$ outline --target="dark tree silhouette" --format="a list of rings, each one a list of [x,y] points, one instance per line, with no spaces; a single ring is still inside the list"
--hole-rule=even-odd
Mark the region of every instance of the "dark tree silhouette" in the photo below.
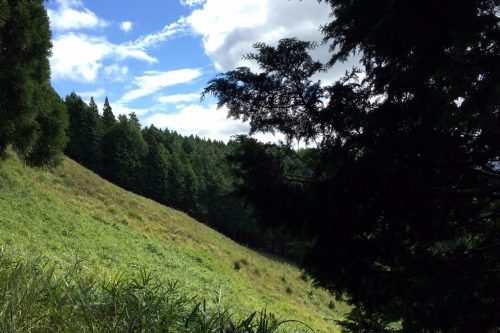
[[[65,152],[70,157],[79,163],[96,172],[101,172],[102,166],[102,151],[101,144],[103,133],[102,120],[98,112],[97,106],[91,98],[91,106],[87,105],[74,91],[65,100],[68,111],[70,123],[68,132],[70,140]]]
[[[309,161],[312,173],[302,199],[295,204],[305,208],[304,219],[289,218],[289,228],[316,239],[304,262],[318,282],[342,297],[346,295],[355,308],[343,325],[346,332],[398,331],[413,332],[492,332],[500,329],[500,203],[500,64],[499,1],[403,1],[327,1],[331,6],[334,20],[322,28],[326,42],[332,43],[330,66],[357,52],[361,54],[361,66],[332,85],[325,87],[310,78],[324,66],[310,59],[308,52],[313,45],[293,39],[282,40],[276,47],[256,43],[257,53],[246,56],[261,65],[262,73],[253,73],[246,67],[222,74],[209,82],[204,94],[212,93],[219,99],[219,106],[226,105],[231,116],[249,120],[253,131],[281,131],[291,138],[317,141],[317,156]]]
[[[137,118],[129,118],[121,114],[118,118],[118,123],[107,132],[103,139],[103,174],[107,179],[124,188],[130,190],[135,191],[140,194],[143,187],[141,183],[141,172],[143,169],[143,160],[147,153],[147,146],[142,136],[140,127]]]
[[[108,97],[106,97],[105,100],[103,108],[103,117],[102,115],[104,131],[107,131],[113,127],[116,123],[116,119],[112,111],[112,108],[109,103]]]

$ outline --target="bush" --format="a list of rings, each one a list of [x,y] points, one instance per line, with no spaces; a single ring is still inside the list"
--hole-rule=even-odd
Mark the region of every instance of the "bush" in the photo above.
[[[304,281],[304,282],[308,282],[310,278],[308,274],[304,271],[302,271],[300,277],[300,279]]]

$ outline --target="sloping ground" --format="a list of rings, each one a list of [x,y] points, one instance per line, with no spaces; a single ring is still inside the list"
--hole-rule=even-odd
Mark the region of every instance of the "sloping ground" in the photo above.
[[[339,331],[333,320],[339,319],[346,310],[346,306],[335,302],[327,292],[313,287],[301,277],[301,272],[295,267],[279,259],[261,254],[239,245],[222,235],[182,213],[126,191],[106,181],[69,159],[65,159],[60,167],[52,170],[36,170],[24,166],[11,152],[9,157],[0,163],[0,246],[6,253],[19,257],[35,258],[41,256],[66,264],[82,260],[84,265],[91,273],[110,277],[138,266],[154,272],[159,278],[179,281],[186,293],[204,298],[222,297],[222,302],[235,312],[244,315],[265,307],[280,319],[293,319],[305,322],[319,332]]]

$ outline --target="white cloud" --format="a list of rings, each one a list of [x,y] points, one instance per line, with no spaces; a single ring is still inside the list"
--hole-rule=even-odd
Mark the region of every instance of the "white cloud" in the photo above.
[[[182,5],[192,7],[198,6],[206,2],[206,0],[182,0],[180,1]]]
[[[269,5],[267,1],[257,0],[223,1],[225,0],[207,0],[201,9],[195,9],[187,19],[187,21],[195,33],[200,34],[203,38],[203,45],[208,56],[210,56],[218,68],[222,68],[227,69],[224,63],[227,62],[217,56],[219,50],[223,49],[229,52],[225,55],[229,56],[233,51],[233,47],[226,45],[228,38],[237,31],[246,33],[248,36],[243,36],[242,42],[251,46],[253,42],[258,41],[251,36],[255,27],[264,26],[268,20]],[[239,53],[237,57],[238,62],[244,53]],[[238,44],[235,40],[230,44]]]
[[[329,45],[321,45],[323,37],[320,31],[320,26],[330,21],[331,10],[327,2],[288,0],[241,0],[237,1],[217,0],[206,0],[200,8],[193,10],[186,20],[192,31],[202,37],[205,52],[210,58],[218,70],[224,71],[231,70],[239,66],[248,66],[255,70],[255,65],[242,59],[244,55],[255,51],[252,45],[256,42],[264,42],[274,46],[280,39],[292,37],[296,37],[301,40],[318,42],[319,46],[311,53],[314,59],[325,62],[330,59]],[[317,75],[314,79],[320,79],[325,84],[330,84],[344,74],[346,70],[357,64],[359,57],[350,59],[344,64],[339,64],[327,72]]]
[[[110,43],[104,36],[96,36],[68,31],[86,28],[103,28],[110,24],[86,8],[80,0],[56,0],[57,9],[48,9],[52,28],[60,33],[53,38],[53,54],[51,58],[51,66],[53,79],[67,79],[75,81],[94,82],[103,70],[105,77],[114,81],[123,81],[128,72],[128,67],[115,64],[105,67],[104,59],[112,59],[116,61],[122,61],[126,59],[134,59],[154,64],[158,60],[147,53],[146,48],[157,42],[167,38],[167,35],[176,33],[177,22],[170,26],[173,31],[169,32],[167,27],[162,32],[141,38],[134,42],[119,44]],[[120,28],[125,31],[129,31],[133,26],[132,22],[125,21],[120,24]]]
[[[116,102],[118,103],[111,103],[112,109],[115,116],[122,115],[128,115],[133,112],[138,116],[141,116],[150,112],[150,110],[148,109],[131,108],[127,106],[120,102]]]
[[[161,128],[167,128],[178,132],[183,135],[196,135],[203,137],[219,140],[228,141],[231,136],[237,133],[246,133],[248,130],[248,126],[239,121],[226,118],[227,112],[226,108],[217,110],[215,105],[211,105],[207,107],[199,105],[188,105],[178,111],[179,112],[169,114],[161,113],[157,113],[145,119],[145,125],[152,124]]]
[[[61,31],[68,30],[90,29],[103,28],[109,25],[107,21],[98,17],[95,13],[84,7],[80,0],[57,0],[58,6],[56,10],[50,9],[46,10],[50,19],[52,29]]]
[[[198,136],[227,142],[233,136],[237,134],[247,134],[249,130],[249,125],[238,120],[230,119],[227,118],[228,110],[224,107],[219,109],[214,105],[203,106],[201,105],[193,104],[183,106],[175,113],[165,114],[167,113],[157,113],[143,120],[146,126],[153,124],[157,127],[170,129],[178,132],[183,135],[198,135]],[[284,140],[284,136],[279,134],[277,135],[257,133],[255,137],[264,142],[276,142],[279,140]]]
[[[170,103],[177,104],[175,103],[190,102],[201,99],[200,98],[200,94],[198,93],[191,93],[187,94],[179,94],[163,96],[159,96],[157,100],[161,103],[165,104]]]
[[[201,71],[198,69],[180,69],[171,71],[163,72],[151,71],[145,72],[143,76],[135,77],[134,82],[136,88],[127,92],[120,100],[121,103],[126,103],[131,101],[154,93],[161,89],[166,87],[189,82],[201,76]]]
[[[125,44],[118,45],[112,44],[111,45],[113,48],[114,53],[118,58],[122,60],[128,58],[133,58],[144,61],[150,63],[156,63],[157,59],[148,55],[145,51],[141,50],[129,45]]]
[[[52,75],[54,79],[58,79],[62,78],[71,79],[77,81],[81,79],[88,82],[95,80],[98,72],[102,65],[101,60],[111,53],[110,46],[104,40],[90,37],[85,35],[68,34],[59,37],[53,40],[53,55],[51,58],[51,63]]]
[[[91,98],[92,97],[96,100],[100,100],[105,96],[106,92],[106,90],[102,88],[98,88],[98,89],[90,91],[78,92],[75,93],[80,96],[82,99],[86,100]]]
[[[83,7],[82,1],[80,0],[55,0],[56,3],[62,8],[79,7]]]
[[[178,21],[165,26],[161,31],[143,36],[134,41],[127,44],[129,47],[137,49],[142,50],[155,46],[160,43],[176,35],[186,31],[187,24],[184,18],[180,18]]]
[[[120,82],[124,81],[129,70],[128,67],[124,66],[120,66],[119,64],[114,64],[109,66],[105,67],[103,71],[106,78],[112,81],[119,82]]]
[[[103,66],[103,60],[106,58],[112,58],[121,59],[132,58],[152,63],[157,61],[143,51],[139,50],[123,45],[117,45],[109,42],[103,37],[98,37],[81,34],[68,33],[57,37],[53,41],[53,54],[51,58],[51,63],[52,75],[54,79],[68,79],[76,81],[94,82]]]
[[[127,32],[131,30],[133,26],[133,23],[129,21],[123,21],[125,22],[121,22],[120,27],[120,28],[122,31]]]
[[[330,8],[326,2],[287,0],[244,0],[228,2],[224,0],[206,0],[202,8],[196,9],[186,19],[193,32],[202,36],[205,52],[211,59],[218,70],[230,70],[240,66],[254,66],[241,58],[245,55],[255,51],[252,46],[255,42],[263,42],[273,45],[283,38],[296,37],[302,40],[315,41],[321,44],[322,36],[319,30],[320,25],[330,21]],[[342,75],[346,69],[351,67],[352,62],[317,76],[324,81],[330,82]],[[328,60],[330,54],[327,45],[321,45],[311,53],[314,58],[324,62]]]

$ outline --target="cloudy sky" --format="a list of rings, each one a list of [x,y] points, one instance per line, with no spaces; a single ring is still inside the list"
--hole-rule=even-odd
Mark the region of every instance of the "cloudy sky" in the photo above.
[[[107,95],[116,115],[135,111],[143,124],[172,129],[184,134],[194,134],[215,139],[226,140],[232,135],[247,132],[248,126],[237,120],[227,120],[225,110],[216,110],[213,98],[200,103],[199,96],[206,83],[217,74],[245,64],[241,57],[252,50],[252,43],[259,41],[275,44],[280,38],[297,37],[304,40],[321,40],[319,26],[329,20],[329,7],[314,0],[149,0],[134,1],[112,0],[51,0],[46,4],[51,22],[53,37],[53,54],[51,61],[53,87],[64,97],[74,90],[87,101],[92,95],[100,107]],[[327,57],[326,47],[320,47],[313,55],[322,61]],[[333,80],[344,68],[333,71],[321,78],[325,82]],[[265,140],[271,137],[261,137]]]

